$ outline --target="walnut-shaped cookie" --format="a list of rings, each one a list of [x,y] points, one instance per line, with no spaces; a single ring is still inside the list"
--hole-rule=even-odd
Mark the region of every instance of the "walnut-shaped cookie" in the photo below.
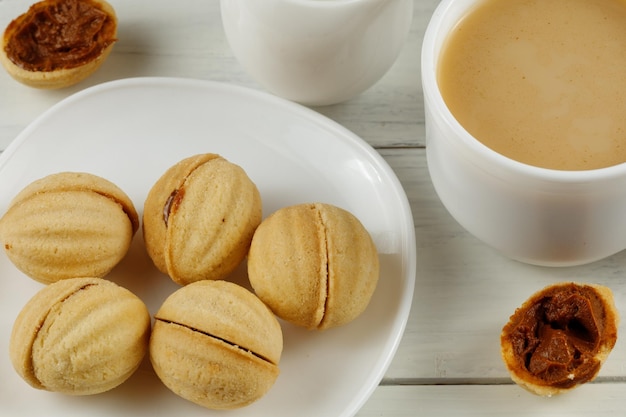
[[[9,258],[17,268],[35,280],[47,284],[63,279],[78,277],[104,277],[122,260],[128,251],[134,235],[140,225],[138,215],[128,195],[112,182],[93,174],[77,172],[63,172],[46,176],[31,183],[15,196],[0,221],[0,240]]]
[[[311,329],[323,329],[343,325],[355,319],[366,309],[375,290],[379,276],[379,258],[374,242],[362,223],[352,213],[333,205],[321,203],[310,203],[281,208],[265,219],[255,232],[248,257],[248,273],[250,282],[255,292],[280,318],[297,325]]]
[[[275,316],[253,293],[235,283],[219,280],[203,280],[182,287],[168,297],[157,312],[149,349],[151,362],[158,376],[169,389],[183,398],[210,409],[233,409],[247,406],[264,396],[274,384],[279,374],[279,363],[283,346],[282,330]]]
[[[34,388],[74,395],[87,395],[101,393],[117,387],[129,378],[139,366],[147,352],[150,332],[150,315],[144,303],[130,291],[108,280],[97,278],[74,278],[56,282],[44,287],[30,299],[20,312],[13,326],[9,349],[11,362],[19,375]]]
[[[184,159],[168,169],[153,186],[145,200],[143,218],[143,232],[147,252],[158,269],[169,276],[175,282],[182,285],[205,279],[223,279],[233,271],[244,259],[248,252],[252,236],[262,218],[261,196],[256,186],[241,167],[216,154],[201,154]]]

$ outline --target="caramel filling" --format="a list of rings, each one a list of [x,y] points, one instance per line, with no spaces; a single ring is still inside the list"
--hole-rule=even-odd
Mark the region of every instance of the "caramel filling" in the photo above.
[[[166,226],[168,225],[169,221],[170,214],[176,211],[181,202],[182,199],[185,193],[183,188],[175,189],[170,195],[167,199],[165,204],[163,208],[163,219]]]
[[[114,17],[105,12],[97,3],[91,0],[50,0],[33,4],[28,11],[10,23],[5,33],[6,39],[5,51],[12,62],[23,69],[31,71],[49,71],[75,68],[96,59],[108,46],[115,42],[116,24]]]
[[[541,380],[547,385],[559,388],[569,388],[594,378],[602,365],[596,357],[604,337],[606,313],[600,296],[593,287],[576,285],[572,283],[550,288],[534,297],[517,310],[503,330],[503,336],[509,339],[516,357],[518,370],[524,371]]]

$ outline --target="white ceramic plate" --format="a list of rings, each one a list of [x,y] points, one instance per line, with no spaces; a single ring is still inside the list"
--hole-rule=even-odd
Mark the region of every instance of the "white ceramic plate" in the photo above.
[[[304,107],[255,91],[216,83],[178,79],[146,78],[123,80],[92,87],[66,99],[42,115],[20,134],[0,157],[0,213],[4,213],[12,197],[32,180],[60,171],[87,171],[110,179],[129,194],[140,213],[149,188],[166,169],[184,157],[206,152],[218,153],[243,167],[258,187],[263,199],[265,216],[283,206],[310,201],[328,202],[352,211],[372,234],[381,255],[381,277],[372,301],[363,315],[350,324],[323,332],[307,331],[283,322],[284,348],[278,381],[265,397],[248,407],[227,413],[233,416],[354,416],[380,382],[399,344],[409,314],[415,279],[415,236],[411,213],[404,191],[391,169],[369,145],[336,123]],[[8,344],[13,321],[25,303],[43,286],[20,273],[2,251],[0,258],[0,415],[93,416],[208,416],[224,414],[205,409],[177,397],[160,383],[147,360],[127,382],[112,391],[94,396],[74,397],[32,389],[16,375],[8,359]],[[153,315],[165,298],[178,287],[153,267],[143,248],[143,243],[139,232],[125,260],[108,277],[131,290],[145,301]],[[231,278],[245,285],[245,264]]]

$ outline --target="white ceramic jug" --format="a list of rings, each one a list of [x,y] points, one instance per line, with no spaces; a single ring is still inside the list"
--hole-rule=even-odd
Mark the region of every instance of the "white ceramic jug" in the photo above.
[[[398,57],[411,25],[413,13],[413,0],[221,0],[221,11],[225,33],[235,56],[252,77],[266,89],[279,96],[308,105],[327,105],[347,100],[364,91],[378,81],[390,68]]]

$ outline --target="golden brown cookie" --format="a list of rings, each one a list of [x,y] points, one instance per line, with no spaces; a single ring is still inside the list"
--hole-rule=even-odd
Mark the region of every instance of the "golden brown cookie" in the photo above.
[[[619,318],[610,288],[598,285],[589,285],[566,282],[549,286],[534,294],[517,309],[503,329],[501,335],[501,354],[513,381],[529,391],[540,396],[550,396],[567,391],[594,379],[616,343]]]
[[[15,321],[10,340],[10,359],[17,373],[34,388],[74,395],[84,395],[100,393],[111,389],[121,384],[137,369],[148,349],[150,326],[150,316],[144,303],[129,291],[107,280],[96,278],[75,278],[57,282],[43,288],[25,305]]]
[[[65,172],[46,176],[28,185],[11,202],[7,211],[0,220],[0,240],[9,258],[16,267],[32,278],[45,284],[68,278],[89,276],[103,277],[118,264],[128,251],[134,234],[139,226],[138,215],[129,197],[118,186],[103,178],[88,173]]]
[[[243,260],[247,254],[254,231],[262,219],[262,205],[259,191],[242,168],[215,154],[201,154],[184,159],[167,170],[151,189],[144,204],[143,225],[144,239],[147,251],[157,268],[182,286],[203,279],[222,279],[232,272]]]
[[[10,75],[18,81],[32,87],[52,89],[65,87],[79,82],[97,70],[110,53],[116,40],[117,28],[117,19],[115,11],[110,4],[103,0],[45,0],[32,5],[29,10],[12,21],[5,30],[0,45],[0,60]]]
[[[345,324],[355,319],[365,310],[375,290],[379,276],[379,260],[377,250],[368,232],[356,217],[344,209],[329,204],[311,203],[281,208],[262,222],[254,235],[248,258],[248,273],[251,285],[258,296],[279,317],[294,324],[312,329],[324,329]]]
[[[270,310],[251,292],[231,282],[204,280],[182,287],[167,298],[155,316],[155,323],[150,342],[150,358],[157,375],[169,389],[181,397],[210,409],[232,409],[246,406],[264,396],[273,385],[279,373],[278,366],[282,352],[283,340],[280,325]]]

